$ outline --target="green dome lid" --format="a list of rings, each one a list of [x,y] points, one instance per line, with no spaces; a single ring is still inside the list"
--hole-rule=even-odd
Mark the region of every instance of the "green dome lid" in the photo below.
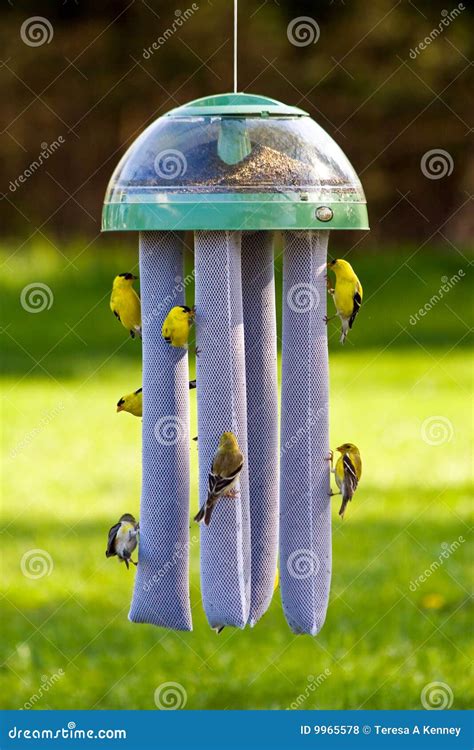
[[[351,164],[332,138],[304,111],[267,97],[238,93],[205,97],[176,108],[156,120],[132,144],[113,173],[105,198],[103,214],[103,229],[107,231],[128,230],[183,230],[209,229],[236,230],[281,229],[368,229],[366,202],[361,184]]]
[[[290,106],[268,97],[241,93],[231,93],[206,97],[195,100],[170,111],[164,116],[171,117],[185,115],[213,115],[234,116],[257,115],[264,116],[268,115],[309,116],[307,112],[296,107]]]

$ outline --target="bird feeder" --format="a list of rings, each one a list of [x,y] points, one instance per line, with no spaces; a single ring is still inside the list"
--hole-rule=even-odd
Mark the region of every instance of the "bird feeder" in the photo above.
[[[278,552],[282,601],[286,618],[293,632],[317,634],[324,623],[331,580],[331,525],[328,453],[328,363],[326,315],[326,265],[329,230],[368,229],[366,203],[361,184],[351,164],[330,136],[304,111],[269,98],[238,93],[208,97],[183,105],[158,118],[130,147],[113,174],[106,195],[103,216],[104,231],[139,231],[143,345],[143,466],[139,562],[129,619],[184,630],[192,629],[188,573],[190,513],[188,351],[170,347],[161,337],[161,325],[171,306],[184,304],[183,236],[186,230],[193,230],[196,322],[199,498],[192,497],[194,513],[206,500],[209,469],[222,432],[233,431],[246,458],[236,497],[220,499],[209,527],[201,526],[201,586],[204,609],[211,627],[254,625],[268,608],[273,594]],[[277,335],[273,251],[275,231],[283,231],[281,423],[278,429]]]

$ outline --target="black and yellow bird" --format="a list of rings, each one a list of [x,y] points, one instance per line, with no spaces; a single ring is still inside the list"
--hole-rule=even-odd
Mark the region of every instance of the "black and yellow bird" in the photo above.
[[[337,492],[330,491],[330,496],[335,495],[342,494],[342,503],[338,514],[343,518],[348,502],[352,500],[354,494],[358,486],[362,471],[362,464],[359,449],[353,443],[345,443],[335,449],[341,454],[336,463],[335,469],[333,466],[333,452],[331,451],[329,457],[331,464],[331,471],[335,476],[336,483],[339,489]]]
[[[139,525],[136,521],[133,515],[126,513],[120,518],[118,523],[111,527],[109,531],[107,548],[105,553],[107,558],[114,556],[118,557],[120,562],[125,562],[128,570],[130,562],[135,566],[138,564],[130,558],[137,546],[139,530]]]
[[[195,310],[186,305],[172,307],[165,318],[162,327],[162,336],[167,343],[174,347],[183,348],[187,348],[188,344],[190,330],[195,318]]]
[[[142,389],[141,387],[135,391],[120,398],[117,404],[117,412],[124,411],[141,418],[143,414],[143,406]]]
[[[210,522],[213,509],[221,497],[225,496],[235,498],[236,493],[233,488],[239,476],[243,466],[244,458],[240,450],[236,436],[231,432],[224,432],[221,437],[218,448],[213,460],[208,480],[208,494],[205,502],[194,519],[198,523],[203,521],[207,527]]]
[[[110,307],[115,316],[129,332],[132,339],[136,336],[142,337],[141,318],[141,308],[140,299],[133,288],[133,282],[138,278],[130,272],[120,274],[114,278],[110,302]]]
[[[335,273],[336,281],[333,289],[328,282],[328,290],[333,297],[336,309],[336,314],[330,317],[325,317],[326,324],[335,317],[340,318],[342,328],[341,333],[340,343],[344,345],[349,329],[351,329],[362,304],[363,290],[360,282],[351,265],[346,261],[342,259],[337,259],[329,262],[327,268]]]

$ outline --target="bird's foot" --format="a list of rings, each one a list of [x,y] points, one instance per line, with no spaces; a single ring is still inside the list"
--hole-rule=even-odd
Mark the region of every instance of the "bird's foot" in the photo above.
[[[340,491],[336,492],[335,492],[332,490],[330,490],[328,494],[330,497],[342,494]]]
[[[235,499],[239,496],[240,492],[238,490],[234,489],[230,489],[229,491],[225,493],[225,497],[229,498],[230,499]]]
[[[138,562],[136,562],[131,559],[130,558],[129,562],[136,567],[138,566]]]
[[[332,450],[329,450],[329,453],[325,460],[327,460],[331,462],[331,464],[333,463],[334,453]]]
[[[196,346],[194,350],[195,355],[197,358],[201,354],[202,350],[200,349]]]

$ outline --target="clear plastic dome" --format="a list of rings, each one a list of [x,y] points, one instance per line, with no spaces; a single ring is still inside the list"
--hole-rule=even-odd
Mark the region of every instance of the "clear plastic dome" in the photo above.
[[[367,224],[364,192],[352,165],[332,138],[303,111],[266,98],[238,94],[207,98],[176,109],[152,123],[132,145],[119,163],[110,181],[105,198],[104,223],[106,229],[133,228],[242,228],[242,218],[249,218],[248,212],[257,203],[274,215],[271,203],[282,204],[286,207],[304,204],[304,219],[282,218],[293,229],[301,220],[313,226],[321,221],[314,214],[315,208],[326,208],[334,214],[333,203],[364,207],[351,213],[358,223]],[[210,202],[232,216],[239,226],[228,226],[228,216],[222,226],[181,225],[168,226],[168,221],[175,221],[182,212],[191,212],[188,224],[201,213],[196,207],[203,206],[209,211]],[[137,220],[130,226],[111,226],[109,219],[127,214],[126,205],[133,207],[128,213]],[[147,207],[157,226],[143,225],[143,217]],[[256,227],[246,222],[245,228],[262,228],[260,209]],[[338,213],[342,217],[342,206],[338,206]]]

